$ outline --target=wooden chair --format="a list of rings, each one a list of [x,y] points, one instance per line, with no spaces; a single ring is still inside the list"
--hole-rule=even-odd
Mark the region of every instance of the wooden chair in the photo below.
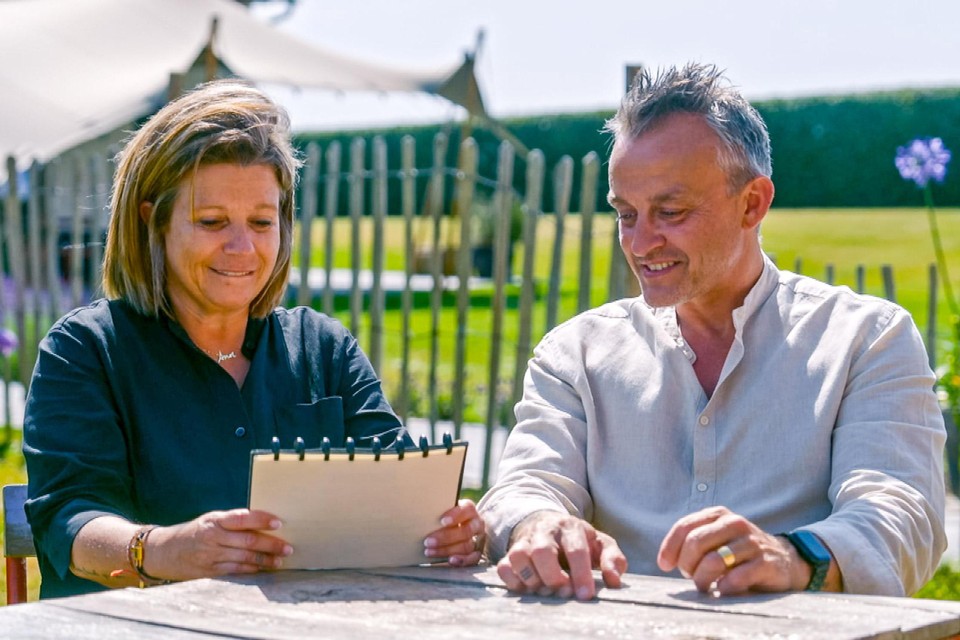
[[[27,495],[27,485],[23,484],[5,485],[2,492],[4,527],[4,554],[6,562],[6,601],[8,605],[27,602],[26,558],[36,556],[31,529],[26,517],[24,505]]]

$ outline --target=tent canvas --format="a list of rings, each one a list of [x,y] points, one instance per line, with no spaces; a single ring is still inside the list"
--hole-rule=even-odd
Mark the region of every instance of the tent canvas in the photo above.
[[[0,157],[15,156],[21,169],[34,159],[43,163],[71,148],[152,114],[166,101],[171,75],[188,71],[201,56],[211,37],[211,25],[216,18],[213,52],[222,68],[234,75],[256,82],[343,91],[402,91],[436,93],[466,107],[474,115],[485,116],[469,55],[464,62],[429,71],[415,72],[376,65],[346,57],[289,36],[251,16],[243,6],[229,0],[0,0],[0,50],[4,64],[0,66]]]

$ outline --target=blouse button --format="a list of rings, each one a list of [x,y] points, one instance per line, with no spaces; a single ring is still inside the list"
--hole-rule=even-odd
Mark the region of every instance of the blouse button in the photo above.
[[[699,418],[699,424],[702,426],[706,426],[710,423],[710,419],[709,417],[705,415],[701,415]]]
[[[705,492],[708,488],[707,484],[703,483],[699,483],[697,486],[697,490],[701,492]]]
[[[244,427],[241,426],[236,428],[235,433],[236,438],[241,438],[245,435],[245,431],[246,432]]]

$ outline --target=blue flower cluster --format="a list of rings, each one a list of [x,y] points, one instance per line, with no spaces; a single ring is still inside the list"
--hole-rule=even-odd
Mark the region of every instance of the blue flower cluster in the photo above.
[[[951,158],[951,152],[944,146],[943,141],[938,137],[933,138],[917,138],[905,146],[898,147],[895,162],[897,168],[902,178],[914,181],[918,187],[925,188],[930,180],[940,183],[944,180],[946,173],[946,166]]]

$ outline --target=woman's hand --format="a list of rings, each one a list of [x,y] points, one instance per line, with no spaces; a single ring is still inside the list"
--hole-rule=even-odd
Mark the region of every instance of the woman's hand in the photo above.
[[[441,528],[429,534],[424,540],[425,554],[428,558],[446,558],[451,566],[468,566],[477,564],[482,556],[485,540],[485,525],[478,513],[474,501],[467,499],[461,499],[456,506],[445,512],[440,518]]]
[[[292,548],[283,539],[266,532],[279,530],[281,521],[270,513],[245,509],[208,512],[191,521],[177,525],[157,528],[150,533],[144,556],[144,572],[159,579],[180,580],[240,573],[254,573],[264,569],[279,569],[282,565],[282,559],[292,553]]]

